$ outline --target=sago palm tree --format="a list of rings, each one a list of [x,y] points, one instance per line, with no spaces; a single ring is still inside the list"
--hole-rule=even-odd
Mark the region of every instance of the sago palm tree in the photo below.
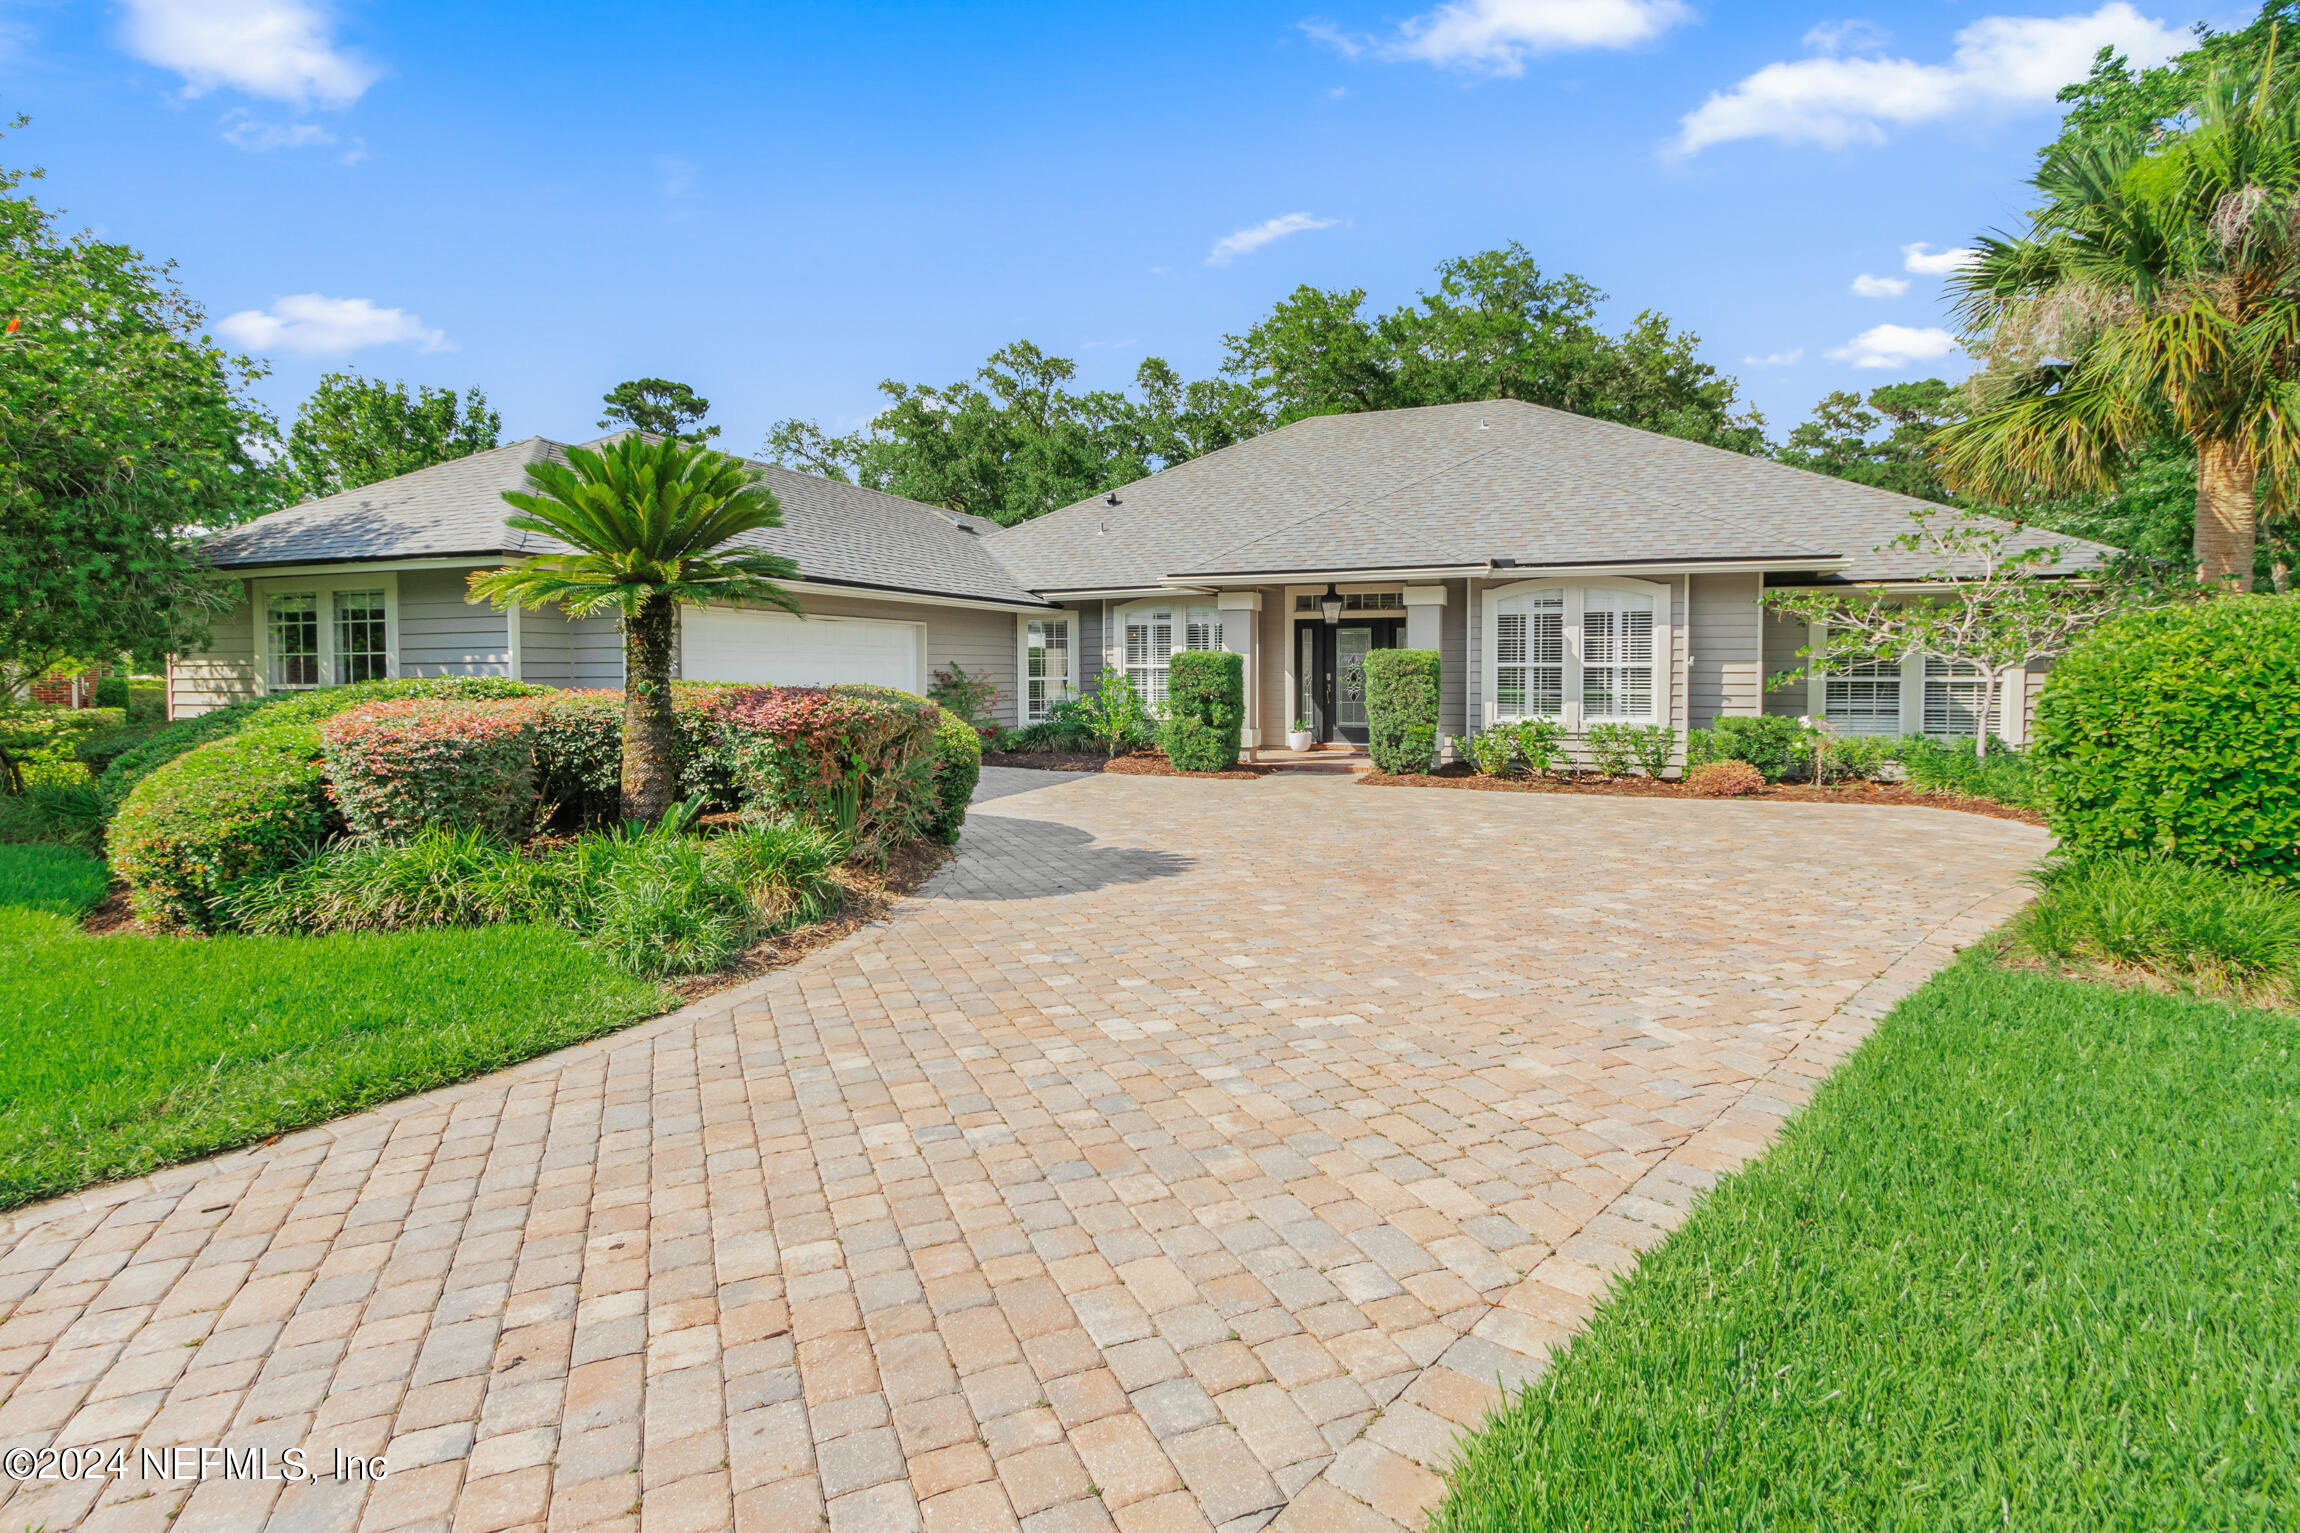
[[[2106,491],[2126,456],[2170,435],[2187,439],[2198,461],[2194,546],[2198,579],[2210,587],[2250,588],[2259,517],[2286,511],[2300,438],[2300,100],[2272,45],[2264,63],[2214,76],[2183,132],[2111,134],[2080,141],[2049,156],[2033,182],[2044,198],[2025,235],[1980,240],[1980,257],[1952,281],[1961,316],[1988,366],[1976,383],[1975,413],[1937,437],[1937,461],[1952,489],[2013,506],[2034,495]]]
[[[623,816],[653,820],[671,803],[679,774],[670,682],[677,607],[735,602],[764,603],[798,613],[798,602],[775,581],[797,578],[795,562],[766,552],[726,549],[733,538],[782,525],[779,503],[744,463],[704,447],[631,434],[600,449],[569,448],[567,463],[539,462],[528,469],[529,490],[502,493],[517,512],[505,519],[508,526],[557,538],[573,551],[541,555],[469,578],[470,590],[501,608],[558,606],[577,617],[613,611],[619,615],[625,648],[625,698],[620,785]]]

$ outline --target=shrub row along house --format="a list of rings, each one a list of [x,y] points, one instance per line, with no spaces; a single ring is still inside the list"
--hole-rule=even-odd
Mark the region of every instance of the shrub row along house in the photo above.
[[[1980,677],[1925,656],[1776,684],[1814,635],[1759,603],[1765,588],[1853,584],[1922,590],[1926,557],[1888,549],[1920,504],[1878,489],[1514,400],[1311,418],[1013,527],[762,464],[785,524],[741,540],[797,561],[803,618],[773,610],[684,611],[677,668],[686,679],[787,685],[866,681],[921,692],[933,672],[956,664],[997,683],[1000,723],[1026,726],[1107,668],[1124,671],[1152,704],[1163,699],[1171,656],[1195,648],[1239,652],[1248,676],[1244,744],[1275,747],[1299,721],[1319,741],[1365,742],[1364,658],[1378,648],[1434,649],[1442,655],[1441,741],[1449,743],[1499,720],[1548,715],[1573,732],[1608,723],[1699,729],[1731,715],[1822,714],[1842,733],[1971,735],[1979,728]],[[502,492],[525,487],[527,465],[565,450],[537,437],[272,514],[214,537],[210,557],[246,581],[247,601],[216,629],[213,647],[170,668],[170,711],[179,717],[268,692],[403,675],[491,675],[561,686],[621,686],[621,648],[613,619],[499,611],[467,599],[470,573],[553,548],[550,539],[505,528]],[[2016,744],[2025,739],[2036,677],[2003,676],[1989,730]],[[2007,547],[2061,544],[2059,571],[2084,569],[2109,550],[2008,528]]]

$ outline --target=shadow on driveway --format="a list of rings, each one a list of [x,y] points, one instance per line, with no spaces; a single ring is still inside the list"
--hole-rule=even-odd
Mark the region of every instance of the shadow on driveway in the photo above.
[[[1100,845],[1088,830],[1056,822],[990,816],[975,812],[966,820],[958,858],[934,878],[926,893],[943,898],[986,901],[1023,900],[1082,893],[1115,885],[1137,884],[1180,875],[1196,865],[1191,857],[1161,850]]]

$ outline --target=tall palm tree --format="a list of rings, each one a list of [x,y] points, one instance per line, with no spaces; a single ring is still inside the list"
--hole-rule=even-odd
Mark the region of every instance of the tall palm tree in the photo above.
[[[625,703],[621,766],[621,803],[625,818],[652,819],[669,807],[679,775],[670,683],[676,608],[748,601],[800,612],[796,598],[774,582],[798,577],[797,564],[776,554],[725,548],[737,536],[782,525],[779,502],[746,464],[707,448],[633,433],[598,450],[570,448],[567,463],[541,462],[528,468],[529,491],[505,491],[502,497],[516,509],[506,525],[554,537],[573,549],[470,576],[470,590],[501,608],[559,606],[573,616],[618,612],[625,643]]]
[[[1976,383],[1976,411],[1937,437],[1937,462],[1954,490],[2012,506],[2033,495],[2108,490],[2124,458],[2169,435],[2187,439],[2198,460],[2194,549],[2199,580],[2210,587],[2250,588],[2259,516],[2285,512],[2300,451],[2300,101],[2271,44],[2265,61],[2214,75],[2184,132],[2105,133],[2053,152],[2033,180],[2044,199],[2025,235],[1981,240],[1979,259],[1953,279],[1960,312],[1988,366]]]

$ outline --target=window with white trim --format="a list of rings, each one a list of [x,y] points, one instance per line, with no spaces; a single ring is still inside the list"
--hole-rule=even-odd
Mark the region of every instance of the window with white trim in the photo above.
[[[312,592],[272,594],[266,601],[266,621],[269,689],[276,690],[299,690],[317,687],[321,683],[320,632],[317,595]]]
[[[1584,590],[1581,637],[1583,719],[1606,722],[1650,718],[1654,713],[1655,599],[1651,594],[1607,589]]]
[[[1052,707],[1072,695],[1070,619],[1030,619],[1026,626],[1025,653],[1025,724],[1045,720]]]
[[[340,685],[386,678],[388,666],[386,596],[384,590],[333,591],[334,645],[334,680]]]
[[[1898,661],[1878,661],[1855,663],[1824,675],[1824,717],[1836,733],[1843,735],[1899,736],[1902,669]]]
[[[1491,662],[1490,718],[1498,720],[1548,716],[1575,730],[1595,723],[1658,723],[1669,715],[1665,665],[1668,589],[1650,582],[1609,579],[1579,583],[1544,581],[1503,588],[1485,597]]]
[[[1977,737],[1986,678],[1981,666],[1928,655],[1923,660],[1923,732],[1929,735]],[[2008,688],[2001,679],[1988,709],[1988,732],[2002,736],[2004,701]]]
[[[1138,695],[1154,709],[1166,700],[1168,667],[1171,655],[1178,650],[1218,650],[1224,647],[1222,613],[1213,606],[1189,606],[1178,609],[1167,604],[1130,610],[1124,614],[1124,667]]]

